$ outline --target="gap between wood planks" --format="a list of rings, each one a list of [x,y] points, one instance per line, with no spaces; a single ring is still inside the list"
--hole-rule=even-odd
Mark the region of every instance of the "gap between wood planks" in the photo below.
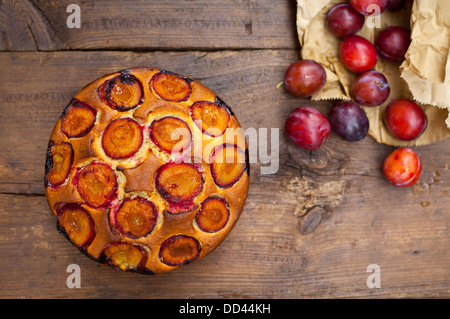
[[[46,196],[45,193],[22,193],[4,192],[0,192],[0,197],[1,195],[14,196],[32,197],[44,197]]]

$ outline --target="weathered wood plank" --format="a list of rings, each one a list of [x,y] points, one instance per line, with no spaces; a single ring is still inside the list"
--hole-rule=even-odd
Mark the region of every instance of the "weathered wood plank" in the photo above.
[[[300,219],[293,214],[295,204],[291,200],[298,195],[291,190],[279,189],[277,184],[264,181],[266,193],[260,193],[261,184],[256,180],[252,184],[248,202],[238,223],[224,243],[210,255],[199,261],[171,273],[153,277],[118,272],[93,262],[80,253],[56,230],[54,217],[48,209],[44,197],[7,195],[0,195],[0,259],[2,286],[0,297],[19,298],[219,298],[289,298],[322,297],[447,297],[450,260],[447,253],[449,246],[448,242],[447,203],[432,202],[428,207],[422,207],[418,201],[435,199],[435,193],[447,189],[436,183],[434,193],[407,194],[393,213],[391,205],[369,199],[374,192],[367,187],[358,195],[346,194],[340,206],[333,208],[312,233],[302,235],[298,227]],[[382,272],[381,289],[367,289],[366,284],[366,266],[375,263],[380,265]],[[69,289],[66,285],[68,264],[78,264],[81,268],[81,289]],[[278,196],[269,196],[278,191]]]
[[[25,0],[2,0],[0,3],[0,50],[21,51],[50,50],[54,50],[62,48],[62,44],[57,37],[55,29],[45,15],[33,2]]]
[[[283,88],[275,89],[289,63],[299,57],[297,51],[245,51],[148,53],[108,52],[0,53],[0,64],[5,81],[0,82],[0,112],[2,116],[0,128],[0,229],[0,281],[5,288],[0,291],[0,297],[29,298],[53,297],[230,298],[374,297],[449,297],[450,261],[447,252],[450,248],[448,225],[450,144],[446,141],[417,149],[424,164],[423,176],[416,185],[407,189],[396,189],[383,180],[380,169],[382,161],[393,148],[377,143],[370,137],[356,143],[345,142],[332,135],[320,150],[313,152],[303,151],[288,142],[283,130],[284,120],[291,110],[301,105],[313,105],[326,113],[329,102],[314,103],[288,95]],[[44,197],[43,176],[46,145],[53,126],[71,97],[87,83],[106,73],[138,65],[153,65],[191,76],[217,92],[233,109],[244,128],[280,128],[280,165],[277,174],[260,175],[260,163],[251,164],[251,184],[246,205],[239,221],[225,242],[206,258],[168,274],[152,277],[121,273],[94,263],[79,252],[56,231],[55,222]],[[66,288],[66,266],[73,263],[80,265],[82,272],[82,289]],[[381,289],[368,289],[366,267],[370,264],[379,264],[382,272]]]
[[[69,28],[66,21],[71,13],[66,12],[68,6],[74,2],[70,0],[49,1],[45,0],[1,0],[0,5],[0,50],[18,51],[74,49],[130,49],[135,50],[160,49],[206,49],[279,48],[298,48],[295,24],[296,0],[255,0],[177,1],[156,0],[148,1],[141,0],[125,1],[115,0],[99,1],[77,1],[80,8],[81,28]]]

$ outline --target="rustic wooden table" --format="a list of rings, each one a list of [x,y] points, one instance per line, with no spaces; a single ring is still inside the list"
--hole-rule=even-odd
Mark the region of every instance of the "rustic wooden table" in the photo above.
[[[76,1],[81,10],[81,28],[68,29],[66,9],[74,0],[0,0],[0,115],[0,298],[388,298],[450,298],[449,181],[450,145],[447,141],[416,148],[425,166],[420,181],[408,189],[396,189],[384,181],[380,168],[383,160],[394,148],[376,143],[370,136],[356,143],[346,142],[332,135],[320,150],[313,152],[303,151],[288,141],[283,130],[284,119],[295,107],[311,105],[326,113],[331,104],[327,102],[315,103],[288,95],[283,87],[276,89],[288,65],[300,57],[295,24],[296,4],[294,0],[194,0]],[[195,78],[217,92],[233,109],[244,128],[280,128],[279,170],[276,174],[266,175],[260,174],[261,163],[253,163],[248,199],[239,221],[226,240],[209,256],[170,273],[154,276],[119,272],[86,258],[56,230],[54,218],[46,202],[43,182],[45,153],[51,130],[70,98],[86,84],[104,74],[130,67],[143,65],[160,67]],[[66,283],[70,263],[81,267],[81,288],[68,289]],[[367,267],[372,264],[380,266],[380,288],[369,288]]]

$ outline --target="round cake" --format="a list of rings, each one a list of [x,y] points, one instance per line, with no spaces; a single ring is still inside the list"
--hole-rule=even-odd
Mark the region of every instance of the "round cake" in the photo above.
[[[57,220],[57,228],[77,248],[91,258],[120,270],[151,274],[165,273],[206,256],[224,240],[238,219],[246,199],[249,182],[248,151],[244,133],[236,117],[226,103],[212,91],[197,81],[162,69],[141,67],[124,70],[104,76],[83,88],[65,108],[51,135],[48,147],[45,170],[45,184],[47,200]]]

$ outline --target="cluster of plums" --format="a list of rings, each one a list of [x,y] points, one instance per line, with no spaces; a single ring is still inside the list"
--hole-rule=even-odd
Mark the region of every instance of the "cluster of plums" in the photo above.
[[[287,134],[295,144],[306,150],[314,150],[320,147],[332,131],[341,138],[353,142],[363,139],[368,134],[369,122],[366,114],[361,107],[376,107],[386,102],[390,94],[389,84],[385,76],[380,72],[373,70],[378,60],[378,56],[390,63],[397,63],[403,61],[410,43],[410,30],[399,26],[391,26],[379,31],[373,44],[365,38],[355,34],[364,26],[365,16],[380,14],[387,10],[395,11],[402,8],[407,0],[351,0],[350,3],[341,3],[332,7],[327,14],[325,23],[329,31],[341,40],[339,50],[340,59],[347,69],[357,75],[350,89],[352,100],[337,102],[326,116],[312,107],[298,107],[288,117],[285,124]],[[384,123],[389,132],[398,139],[410,141],[419,137],[427,127],[427,118],[422,108],[410,99],[399,99],[391,102],[387,107],[384,114]],[[292,63],[286,71],[284,81],[287,92],[299,97],[309,97],[319,92],[326,83],[326,72],[322,65],[312,60],[303,59]],[[411,148],[402,147],[397,149],[386,158],[383,167],[383,172],[387,180],[397,187],[406,187],[415,183],[421,174],[421,160]]]

